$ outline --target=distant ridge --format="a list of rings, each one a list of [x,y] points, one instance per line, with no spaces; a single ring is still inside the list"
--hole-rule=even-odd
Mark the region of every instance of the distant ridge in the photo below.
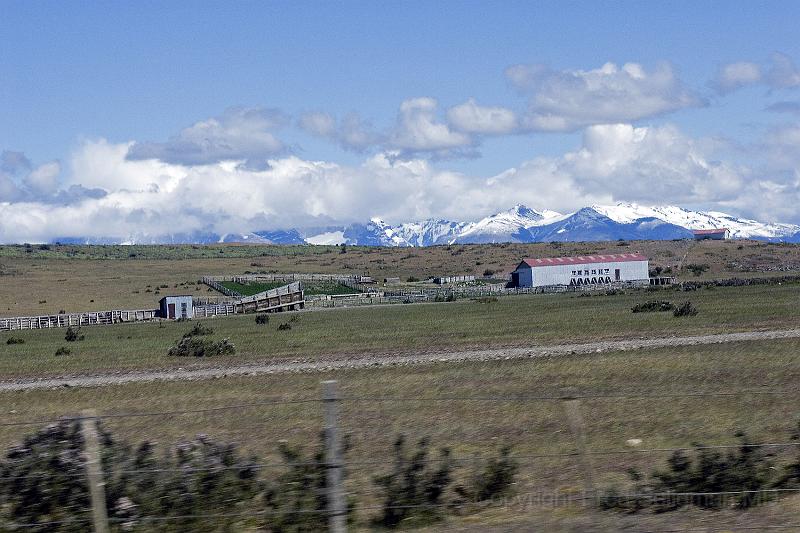
[[[631,240],[666,240],[692,238],[692,230],[728,228],[731,237],[780,242],[800,242],[800,226],[792,224],[765,223],[714,211],[694,211],[675,206],[643,206],[631,203],[619,203],[614,205],[595,205],[567,214],[544,209],[536,210],[521,204],[473,222],[434,219],[391,225],[376,217],[364,223],[309,229],[298,228],[219,235],[206,230],[178,234],[156,235],[134,234],[119,238],[105,236],[55,238],[52,242],[95,244],[175,244],[180,243],[203,244],[230,242],[270,244],[302,244],[333,245],[340,244],[395,247],[415,247],[464,243],[506,243]]]

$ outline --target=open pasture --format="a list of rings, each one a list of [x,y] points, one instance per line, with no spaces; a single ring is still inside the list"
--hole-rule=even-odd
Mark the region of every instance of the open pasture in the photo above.
[[[575,294],[526,295],[503,297],[496,300],[461,300],[446,303],[399,305],[271,315],[268,325],[257,325],[252,314],[204,320],[214,331],[214,338],[228,338],[237,348],[236,355],[206,359],[168,357],[165,352],[192,326],[178,322],[142,323],[83,328],[86,339],[80,342],[64,343],[64,329],[7,332],[0,336],[0,376],[37,376],[71,374],[76,372],[237,364],[253,361],[296,357],[312,359],[324,355],[442,350],[648,337],[680,336],[766,329],[790,329],[800,324],[800,284],[766,286],[724,287],[686,292],[670,289],[629,291],[625,294],[582,296]],[[631,313],[632,306],[652,299],[669,300],[677,304],[688,299],[700,310],[698,316],[676,318],[670,313]],[[72,352],[69,356],[53,356],[56,350],[67,343]],[[22,338],[25,344],[6,345],[8,337]],[[279,331],[278,325],[290,322],[291,330]]]
[[[169,294],[216,295],[195,282],[204,275],[235,275],[247,272],[361,274],[370,275],[379,280],[388,277],[398,277],[402,280],[452,274],[463,274],[500,276],[510,273],[523,257],[544,257],[618,253],[639,251],[651,258],[651,268],[671,269],[671,274],[686,280],[775,275],[800,272],[800,245],[763,243],[752,241],[637,241],[627,242],[506,244],[437,246],[428,248],[390,248],[346,247],[346,254],[340,247],[324,246],[195,245],[171,246],[71,246],[47,245],[46,250],[36,246],[0,246],[0,315],[19,316],[101,310],[154,308],[161,295]],[[687,265],[700,265],[700,269],[688,270]]]
[[[164,445],[202,432],[223,441],[235,442],[267,462],[279,462],[275,451],[281,439],[313,450],[323,421],[319,402],[250,406],[228,411],[194,412],[205,409],[275,400],[319,399],[321,379],[338,379],[343,399],[340,418],[342,430],[351,436],[353,446],[346,459],[355,464],[349,468],[348,488],[363,506],[378,503],[372,476],[389,468],[373,462],[387,456],[394,438],[401,433],[413,440],[429,435],[435,447],[448,446],[457,458],[493,455],[503,443],[512,445],[514,456],[538,456],[521,460],[516,490],[523,503],[525,494],[574,495],[582,489],[581,468],[574,457],[537,457],[574,451],[576,446],[560,400],[524,399],[528,396],[558,396],[567,388],[593,398],[581,400],[586,423],[586,448],[595,452],[629,450],[627,439],[642,438],[641,449],[684,447],[698,441],[708,445],[736,444],[735,431],[746,431],[754,442],[788,442],[799,418],[797,381],[800,377],[800,340],[786,340],[571,356],[522,361],[450,364],[313,374],[230,378],[193,382],[155,383],[0,394],[6,422],[46,420],[94,406],[103,414],[136,414],[193,410],[192,414],[110,418],[105,424],[119,436],[136,443],[149,439]],[[431,530],[460,529],[474,523],[475,531],[488,529],[495,523],[549,524],[548,531],[580,531],[585,524],[597,522],[615,531],[626,524],[649,524],[655,527],[766,523],[798,519],[796,497],[747,512],[690,510],[658,516],[629,516],[574,507],[558,508],[523,505],[517,509],[494,507],[434,526]],[[597,487],[625,486],[628,467],[647,472],[664,465],[668,452],[592,455],[591,464]],[[0,427],[0,446],[6,447],[39,426]],[[716,392],[724,394],[743,390],[773,390],[784,394],[747,394],[698,398],[681,392]],[[797,454],[793,448],[777,448],[777,457],[789,460]],[[470,470],[467,462],[455,473],[460,480]],[[359,514],[359,526],[366,526],[370,513]]]

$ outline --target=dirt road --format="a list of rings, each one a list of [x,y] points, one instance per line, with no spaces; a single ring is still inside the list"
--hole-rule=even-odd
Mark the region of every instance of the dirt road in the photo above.
[[[220,377],[331,371],[352,369],[476,361],[506,360],[542,357],[679,346],[704,345],[745,341],[800,338],[800,329],[774,331],[760,331],[681,337],[645,338],[577,344],[536,345],[521,347],[469,350],[380,355],[334,356],[304,360],[294,359],[230,366],[223,366],[184,370],[178,369],[95,374],[42,379],[22,378],[0,382],[0,392],[58,388],[63,387],[90,387],[116,385],[135,382],[167,381],[212,379]]]

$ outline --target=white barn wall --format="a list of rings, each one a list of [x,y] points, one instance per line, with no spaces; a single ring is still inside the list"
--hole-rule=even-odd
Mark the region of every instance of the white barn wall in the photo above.
[[[620,281],[649,280],[649,261],[625,261],[623,262],[613,262],[538,266],[532,267],[532,286],[569,285],[571,280],[576,277],[589,278],[601,276],[596,272],[602,269],[602,276],[609,276],[612,282],[615,282],[615,270],[620,269]],[[574,276],[571,272],[579,270],[584,271],[588,270],[590,273]],[[590,274],[594,270],[596,274]],[[608,268],[608,273],[604,272]]]

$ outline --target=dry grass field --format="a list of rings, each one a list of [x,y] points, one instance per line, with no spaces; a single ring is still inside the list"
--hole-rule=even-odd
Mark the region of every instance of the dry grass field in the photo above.
[[[800,245],[774,244],[749,241],[637,241],[631,242],[506,244],[438,246],[424,249],[347,247],[344,254],[339,247],[230,245],[198,246],[50,246],[45,251],[38,247],[0,246],[0,316],[16,316],[113,309],[152,309],[161,295],[181,293],[197,295],[215,294],[202,285],[191,285],[204,275],[233,275],[248,272],[369,274],[380,280],[386,277],[419,278],[447,274],[482,274],[492,270],[496,277],[510,273],[522,258],[641,252],[651,258],[651,267],[669,268],[683,280],[762,276],[800,272]],[[693,264],[709,266],[708,270],[697,275],[684,268]]]
[[[594,451],[626,451],[626,439],[641,438],[643,449],[690,446],[694,441],[712,445],[737,443],[734,433],[743,429],[757,442],[786,442],[800,417],[798,409],[800,369],[800,341],[791,340],[613,353],[534,360],[345,371],[323,374],[267,376],[174,383],[160,383],[0,394],[5,422],[46,420],[89,407],[98,408],[102,414],[140,413],[210,408],[275,399],[318,399],[321,379],[338,379],[343,397],[341,417],[342,429],[353,437],[353,447],[347,458],[353,462],[375,461],[387,456],[393,439],[400,433],[414,439],[429,435],[436,446],[450,446],[456,458],[493,455],[502,444],[512,444],[514,455],[539,455],[575,451],[575,444],[560,400],[528,400],[515,397],[558,395],[568,386],[586,395],[629,395],[625,398],[596,398],[581,401],[587,426],[587,448]],[[149,439],[165,445],[203,432],[221,440],[236,442],[268,463],[277,461],[276,446],[281,439],[313,449],[322,423],[320,403],[243,407],[230,411],[108,419],[106,423],[116,434],[133,442]],[[746,512],[689,510],[661,515],[630,516],[571,507],[550,508],[546,506],[494,507],[440,524],[430,531],[459,530],[473,524],[474,531],[518,527],[529,532],[532,524],[547,524],[547,531],[581,531],[589,523],[607,524],[609,532],[628,526],[635,531],[682,526],[784,523],[800,517],[795,498]],[[516,493],[524,501],[525,494],[574,495],[582,488],[581,472],[574,457],[521,459]],[[667,452],[596,455],[591,460],[597,487],[624,486],[629,466],[648,472],[666,461]],[[370,478],[387,468],[372,464],[350,466],[349,490],[358,496],[360,506],[375,503],[376,489]],[[786,394],[748,394],[714,397],[680,397],[680,392],[730,392],[744,389],[782,391]],[[0,428],[0,445],[7,446],[41,425]],[[797,450],[775,449],[780,458],[791,459]],[[365,526],[371,513],[359,513],[359,525]],[[463,476],[470,471],[468,462],[456,475]],[[647,397],[664,393],[677,394],[671,397]]]
[[[576,496],[584,484],[575,457],[540,457],[575,451],[576,441],[567,421],[562,400],[521,398],[525,396],[560,396],[567,390],[595,397],[581,400],[588,449],[600,453],[591,457],[591,468],[598,488],[626,487],[628,468],[649,472],[665,463],[667,452],[628,453],[627,439],[643,439],[639,449],[736,444],[735,432],[744,430],[755,442],[787,442],[799,419],[800,339],[719,344],[530,359],[223,378],[193,381],[140,383],[91,388],[76,387],[0,393],[0,448],[6,448],[53,419],[92,407],[104,415],[135,414],[141,416],[108,418],[105,424],[119,436],[135,444],[148,439],[165,446],[200,433],[237,444],[268,462],[277,462],[276,448],[281,440],[313,449],[321,429],[320,380],[337,379],[343,394],[341,427],[353,440],[348,462],[373,463],[389,456],[392,441],[401,433],[413,440],[426,436],[465,460],[455,475],[460,481],[470,474],[470,458],[492,455],[505,443],[521,458],[515,500],[449,517],[428,531],[655,531],[667,529],[757,527],[800,522],[800,497],[789,497],[749,511],[688,509],[660,515],[628,515],[577,506],[529,505],[527,495]],[[685,292],[670,288],[588,296],[560,294],[503,297],[493,301],[460,300],[455,302],[314,311],[272,315],[268,325],[256,325],[253,315],[203,320],[214,329],[213,339],[229,338],[237,348],[237,354],[199,360],[170,357],[165,353],[193,324],[172,322],[83,327],[84,341],[66,343],[62,329],[0,333],[0,379],[227,364],[364,353],[393,353],[797,328],[800,323],[800,284],[708,288]],[[653,259],[650,266],[709,265],[700,275],[681,268],[678,277],[688,280],[800,273],[800,246],[709,241],[700,243],[674,242],[459,246],[411,249],[296,247],[219,246],[207,247],[31,247],[0,247],[0,313],[8,316],[66,311],[153,307],[160,295],[169,293],[212,294],[195,281],[203,274],[232,275],[247,271],[349,273],[422,278],[441,273],[509,273],[521,257],[641,251]],[[363,507],[376,504],[380,494],[371,478],[387,469],[383,464],[354,464],[349,467],[348,489]],[[651,300],[690,301],[700,310],[698,316],[677,318],[670,313],[631,313],[631,306]],[[355,529],[366,529],[373,511],[359,511]],[[789,460],[798,454],[793,448],[775,448],[776,459]],[[315,400],[302,403],[241,406],[271,400]],[[67,344],[73,353],[57,357],[54,351]],[[293,319],[290,331],[278,331],[278,325]],[[10,336],[24,339],[24,344],[5,344]],[[692,396],[697,391],[714,392],[719,396]],[[238,405],[230,410],[196,411]],[[156,414],[188,410],[188,414]]]
[[[495,301],[465,300],[443,303],[399,305],[316,311],[271,315],[269,325],[257,325],[252,314],[202,320],[214,329],[213,339],[228,338],[237,347],[237,353],[223,358],[187,358],[166,356],[167,351],[192,325],[176,322],[143,323],[83,327],[84,341],[65,343],[65,329],[27,330],[0,333],[0,376],[45,376],[87,372],[234,364],[267,360],[299,358],[311,359],[339,354],[386,353],[595,341],[645,337],[681,336],[727,332],[793,328],[800,324],[800,283],[768,286],[722,287],[685,292],[667,288],[655,291],[631,290],[624,294],[583,297],[573,294],[524,295],[501,297]],[[689,299],[700,311],[696,317],[675,318],[671,313],[631,313],[631,306],[654,299],[667,300],[678,304]],[[54,356],[60,346],[66,346],[73,352],[67,356]],[[6,345],[8,337],[25,339],[25,344]],[[290,322],[292,330],[278,331],[278,325]]]

